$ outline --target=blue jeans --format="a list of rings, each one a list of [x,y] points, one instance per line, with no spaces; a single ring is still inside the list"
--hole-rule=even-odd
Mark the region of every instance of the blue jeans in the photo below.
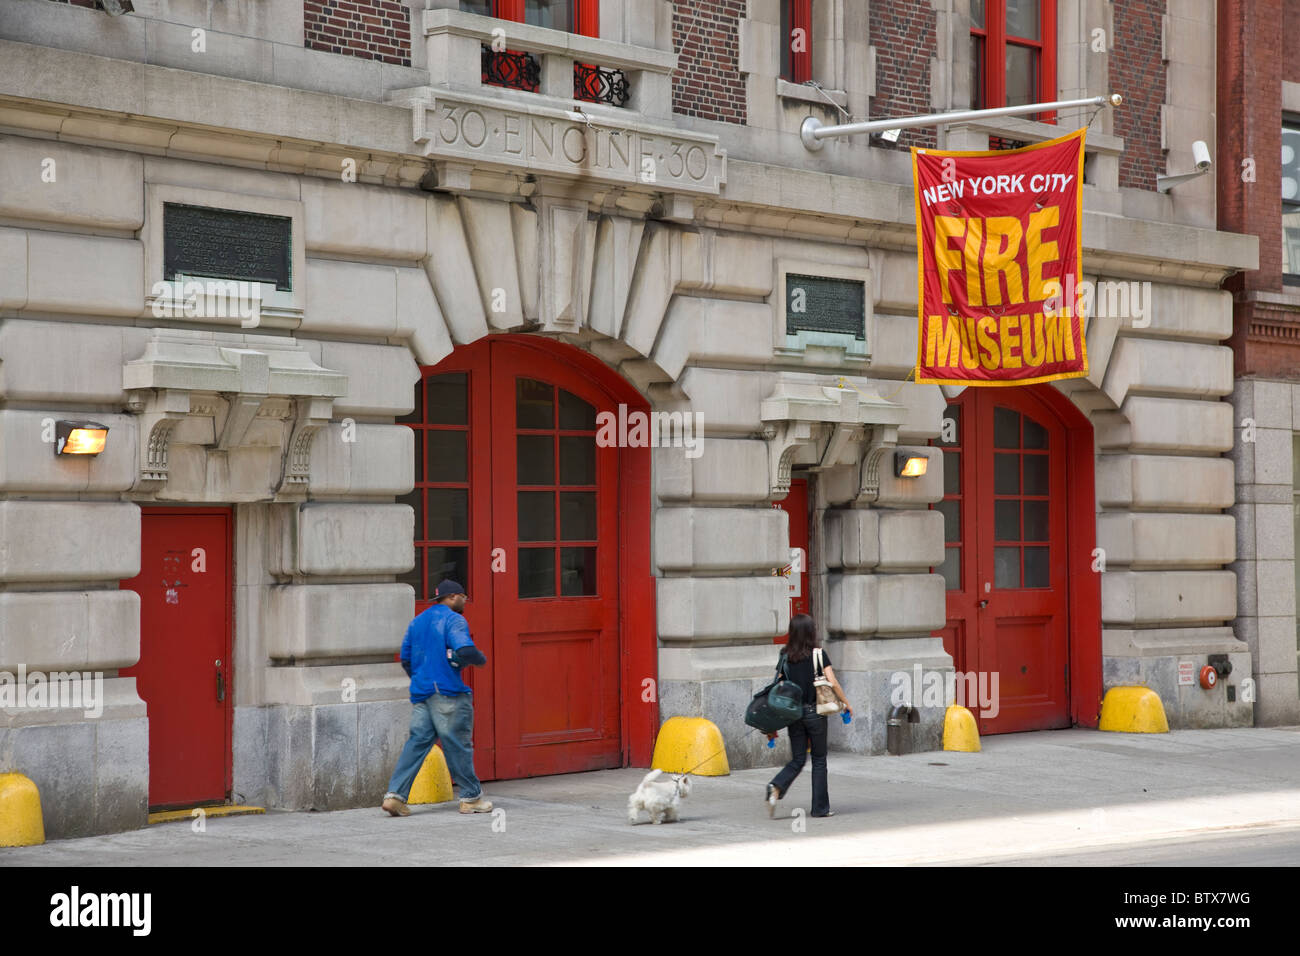
[[[444,757],[452,779],[460,787],[460,800],[476,800],[482,793],[481,784],[474,771],[472,735],[473,727],[473,705],[471,692],[457,695],[434,694],[425,700],[414,704],[408,737],[389,784],[389,793],[406,801],[417,774],[435,742],[441,741]]]
[[[812,763],[812,805],[810,815],[814,817],[824,817],[830,809],[828,793],[827,770],[828,728],[827,717],[816,714],[815,706],[805,705],[802,718],[791,723],[787,728],[792,754],[791,760],[770,782],[780,790],[782,799],[786,796],[790,787],[805,765],[808,747],[811,743]]]

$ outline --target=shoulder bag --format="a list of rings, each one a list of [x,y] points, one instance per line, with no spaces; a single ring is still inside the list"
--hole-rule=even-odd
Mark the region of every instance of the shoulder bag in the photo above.
[[[819,715],[840,714],[841,706],[829,679],[824,675],[823,654],[821,647],[813,650],[815,675],[814,686],[816,697],[816,710]]]

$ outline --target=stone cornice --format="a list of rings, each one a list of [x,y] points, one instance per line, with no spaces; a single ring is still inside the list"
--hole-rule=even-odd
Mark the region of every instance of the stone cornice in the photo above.
[[[412,111],[409,105],[382,104],[0,40],[0,129],[68,141],[292,173],[337,177],[344,158],[355,160],[360,181],[412,187],[426,176],[431,162],[412,139]],[[720,227],[912,250],[914,241],[911,183],[893,183],[730,159],[727,163],[725,185],[716,196],[695,193],[694,207],[682,207],[695,221]],[[1119,277],[1144,278],[1213,286],[1231,272],[1257,268],[1258,238],[1187,226],[1084,212],[1085,269]],[[665,185],[634,183],[619,188],[670,198],[689,195]],[[498,178],[509,187],[525,171],[517,169]],[[674,133],[683,141],[699,138],[680,129]]]

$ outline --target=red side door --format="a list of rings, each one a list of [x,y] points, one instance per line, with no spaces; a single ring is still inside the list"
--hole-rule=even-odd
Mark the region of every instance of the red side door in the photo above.
[[[1066,432],[1056,415],[1027,388],[982,389],[968,387],[944,414],[953,423],[944,437],[945,499],[936,509],[944,511],[947,558],[940,570],[947,582],[947,625],[940,633],[959,673],[977,673],[972,691],[982,686],[991,698],[996,673],[997,702],[992,706],[968,697],[964,704],[976,714],[983,734],[1070,727],[1068,672],[1068,559],[1066,509]]]
[[[121,676],[135,676],[140,697],[146,702],[149,725],[149,803],[152,808],[225,801],[231,785],[232,696],[230,691],[232,599],[230,554],[231,515],[228,509],[142,509],[141,574],[121,585],[137,592],[141,603],[141,655],[138,664],[120,671]]]
[[[785,498],[773,503],[773,507],[784,511],[788,514],[789,544],[788,563],[781,569],[788,579],[790,603],[789,612],[791,618],[798,614],[810,614],[807,570],[808,566],[808,479],[792,479],[789,491]],[[788,639],[788,634],[776,635],[775,643],[784,644]]]

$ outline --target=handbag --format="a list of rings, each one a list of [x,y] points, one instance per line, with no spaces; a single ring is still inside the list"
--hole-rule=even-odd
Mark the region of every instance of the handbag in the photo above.
[[[803,693],[799,685],[784,679],[785,652],[783,650],[778,662],[775,676],[772,682],[754,695],[744,714],[744,723],[765,733],[771,733],[781,730],[803,716]]]
[[[840,713],[841,706],[829,679],[824,676],[823,653],[821,648],[817,648],[813,651],[815,672],[814,685],[816,697],[816,710],[819,715],[826,715]]]

